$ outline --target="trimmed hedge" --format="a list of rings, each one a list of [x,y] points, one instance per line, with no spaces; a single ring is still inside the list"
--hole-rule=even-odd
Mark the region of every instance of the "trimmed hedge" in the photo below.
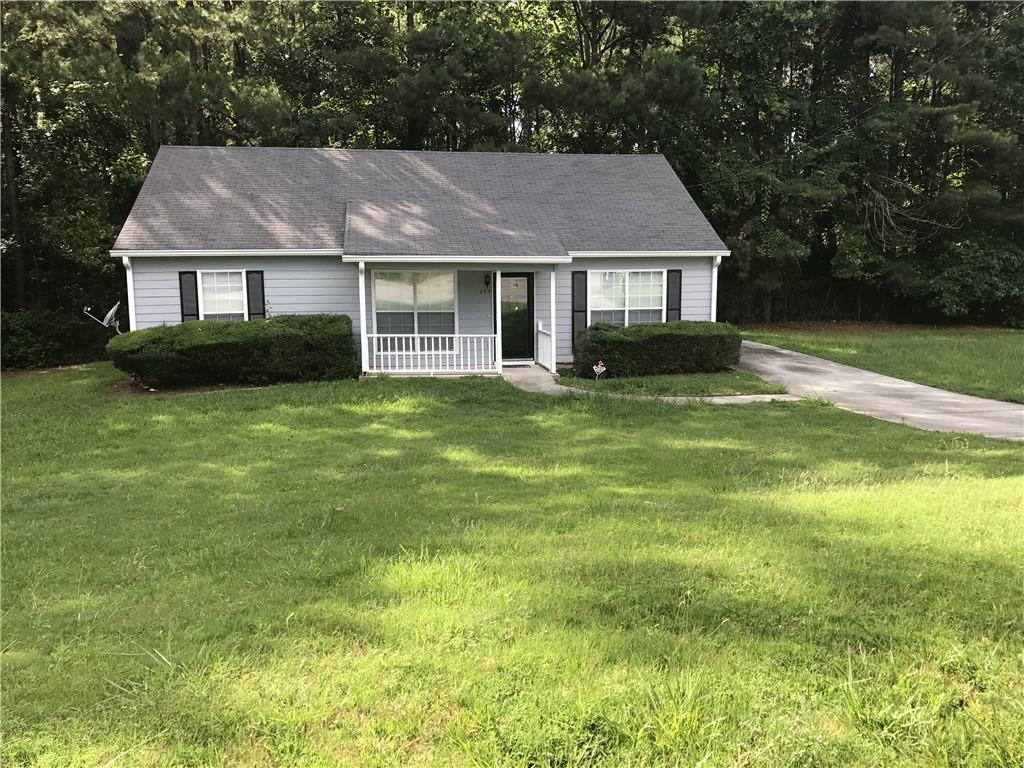
[[[104,348],[111,336],[111,331],[88,319],[57,311],[45,310],[0,311],[0,368],[5,370],[39,368],[90,362],[104,359]]]
[[[359,368],[350,317],[342,315],[281,315],[270,319],[239,322],[212,320],[193,321],[171,326],[161,326],[116,336],[107,346],[107,351],[115,366],[148,385],[181,386],[232,383],[263,384],[277,382],[320,380],[359,377]]]
[[[702,321],[675,321],[662,324],[640,325],[625,327],[602,324],[594,324],[578,334],[574,356],[574,374],[588,378],[594,377],[593,366],[602,360],[606,368],[605,377],[612,378],[670,374],[680,374],[721,371],[736,364],[739,359],[741,339],[738,331],[728,324]]]

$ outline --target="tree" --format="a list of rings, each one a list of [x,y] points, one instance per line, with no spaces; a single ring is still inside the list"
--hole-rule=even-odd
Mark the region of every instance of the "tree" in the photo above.
[[[107,253],[161,143],[574,152],[662,152],[734,252],[722,270],[720,318],[736,320],[837,317],[944,318],[1020,323],[1023,315],[1024,154],[1021,149],[1024,13],[1019,6],[999,3],[676,3],[672,2],[466,3],[185,0],[175,3],[19,3],[0,6],[2,17],[2,256],[3,308],[67,307],[110,299],[124,280]]]

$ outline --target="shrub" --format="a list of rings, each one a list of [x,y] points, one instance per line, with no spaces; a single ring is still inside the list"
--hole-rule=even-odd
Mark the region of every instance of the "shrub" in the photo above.
[[[95,361],[104,359],[104,347],[113,332],[90,320],[62,312],[45,310],[0,311],[0,367],[5,370],[47,367]]]
[[[350,317],[342,315],[284,315],[265,320],[237,322],[212,320],[192,321],[177,325],[155,327],[114,337],[107,346],[107,351],[115,366],[149,385],[178,386],[236,383],[262,384],[275,382],[302,381],[358,377],[359,370]]]
[[[607,377],[621,377],[722,371],[738,362],[741,339],[737,330],[728,324],[696,321],[675,321],[662,324],[623,327],[597,323],[578,334],[574,356],[574,372],[579,376],[592,378],[594,365],[600,360],[605,364]]]

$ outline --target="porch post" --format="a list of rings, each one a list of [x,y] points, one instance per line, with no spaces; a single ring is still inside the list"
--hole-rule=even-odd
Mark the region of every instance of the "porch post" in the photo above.
[[[496,369],[498,374],[502,374],[502,362],[503,358],[502,345],[501,288],[501,270],[494,272],[495,319],[495,361]]]
[[[364,374],[369,372],[369,351],[367,333],[366,290],[365,265],[365,261],[358,261],[358,274],[359,278],[358,282],[360,315],[360,333],[361,367]]]
[[[557,329],[556,306],[556,285],[557,265],[552,264],[551,269],[549,285],[550,313],[550,336],[551,354],[549,370],[552,374],[556,373],[557,347]]]

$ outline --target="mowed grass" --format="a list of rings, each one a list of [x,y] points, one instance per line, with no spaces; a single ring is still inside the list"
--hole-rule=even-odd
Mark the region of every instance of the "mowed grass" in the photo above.
[[[772,394],[785,393],[785,387],[765,381],[754,374],[738,371],[728,371],[718,373],[595,379],[580,378],[569,376],[560,377],[559,382],[565,386],[619,394],[650,396],[693,396],[700,397],[757,394]]]
[[[826,326],[749,328],[742,330],[745,338],[817,356],[838,362],[947,390],[1007,401],[1024,403],[1024,330],[985,328],[933,328],[867,324],[837,324],[834,330]]]
[[[1019,766],[1024,758],[1022,468],[1019,444],[922,432],[807,402],[722,407],[531,395],[494,380],[370,380],[177,395],[111,395],[112,368],[101,365],[3,382],[3,765],[490,766]]]

